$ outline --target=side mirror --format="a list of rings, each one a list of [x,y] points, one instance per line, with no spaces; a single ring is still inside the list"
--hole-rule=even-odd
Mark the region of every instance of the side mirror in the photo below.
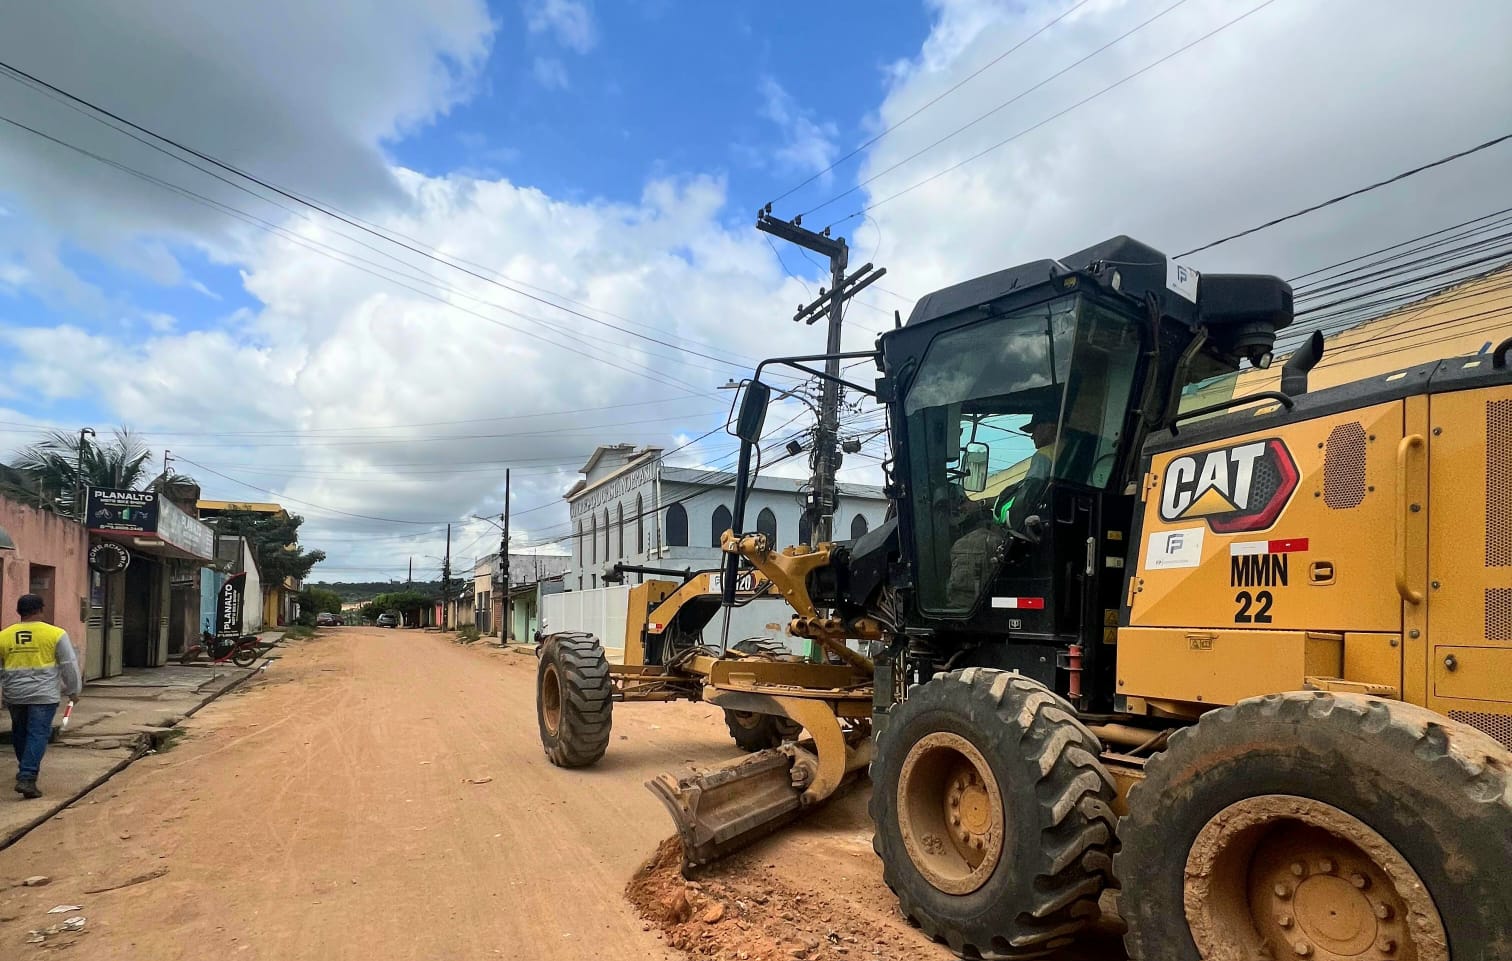
[[[988,473],[989,451],[986,445],[972,441],[961,453],[962,483],[965,490],[972,493],[980,493],[986,489]]]
[[[759,442],[764,425],[764,421],[772,390],[762,382],[753,380],[747,384],[741,397],[735,423],[734,435],[742,441],[753,444]]]

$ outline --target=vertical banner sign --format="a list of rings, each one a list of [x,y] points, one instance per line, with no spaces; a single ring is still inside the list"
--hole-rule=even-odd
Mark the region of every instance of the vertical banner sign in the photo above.
[[[247,573],[243,572],[230,576],[219,592],[216,637],[236,639],[242,635],[244,599]]]

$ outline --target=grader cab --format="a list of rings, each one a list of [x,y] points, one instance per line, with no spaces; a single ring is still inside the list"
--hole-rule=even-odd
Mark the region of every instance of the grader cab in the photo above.
[[[825,545],[829,562],[807,572],[803,602],[825,613],[792,620],[796,636],[876,638],[871,816],[886,880],[919,927],[967,957],[1036,957],[1072,940],[1099,916],[1099,895],[1117,887],[1134,959],[1484,959],[1512,957],[1512,903],[1501,880],[1512,866],[1512,371],[1506,366],[1512,338],[1482,356],[1441,360],[1328,390],[1308,391],[1308,373],[1323,351],[1317,335],[1292,354],[1276,390],[1183,406],[1183,393],[1219,374],[1270,365],[1277,336],[1293,319],[1291,288],[1272,276],[1196,275],[1126,237],[1060,259],[1035,262],[951,287],[920,300],[907,324],[878,338],[876,397],[890,418],[892,521],[852,544]],[[783,556],[741,529],[741,492],[726,549],[759,571],[774,570]],[[759,368],[738,423],[748,448],[765,402]]]

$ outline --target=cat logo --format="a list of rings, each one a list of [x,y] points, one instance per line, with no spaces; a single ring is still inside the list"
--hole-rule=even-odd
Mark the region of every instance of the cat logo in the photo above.
[[[1297,467],[1285,444],[1276,437],[1176,457],[1167,468],[1160,498],[1160,517],[1167,522],[1202,518],[1216,534],[1264,530],[1274,524],[1296,489],[1299,477]]]

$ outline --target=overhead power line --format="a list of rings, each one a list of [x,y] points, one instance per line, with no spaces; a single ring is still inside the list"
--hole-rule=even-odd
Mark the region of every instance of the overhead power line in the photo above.
[[[922,105],[857,146],[822,169],[772,199],[771,203],[777,203],[818,179],[906,124],[1021,48],[1046,32],[1086,5],[1091,0],[1080,0],[1018,42]]]
[[[87,99],[65,90],[11,64],[0,61],[0,73],[62,97],[102,117],[108,118],[143,135],[309,209],[432,261],[528,299],[587,321],[671,348],[735,367],[745,367],[745,364],[692,350],[685,343],[673,343],[615,325],[519,288],[436,252],[434,248],[406,240],[354,217],[346,215],[329,205],[287,189],[170,137],[150,129]],[[204,173],[204,168],[173,152],[154,148],[174,159]],[[96,117],[92,117],[102,124],[117,129]]]
[[[697,387],[644,365],[642,370],[636,370],[593,354],[578,332],[559,327],[539,318],[449,287],[434,278],[399,273],[365,258],[289,231],[262,218],[134,168],[7,117],[0,116],[0,122],[28,133],[196,202],[210,207],[317,254],[437,302],[450,309],[471,315],[488,323],[636,376],[644,377],[658,383],[675,385],[696,396],[703,392]],[[434,286],[440,290],[499,309],[557,332],[577,339],[576,343],[565,344],[545,337],[541,331],[523,328],[452,302],[439,294],[401,281],[399,277]],[[362,264],[374,266],[377,270],[365,268]]]
[[[916,159],[1093,59],[1162,18],[1187,2],[1188,0],[1175,1],[1130,29],[995,106],[968,122],[836,195],[804,211],[801,215],[805,217],[865,188],[870,184]]]
[[[1331,198],[1247,229],[1237,232],[1175,255],[1172,259],[1180,259],[1264,230],[1352,198],[1398,182],[1512,140],[1512,132],[1467,149],[1413,168],[1390,177]]]
[[[909,186],[870,203],[855,211],[829,223],[825,229],[830,229],[847,220],[867,214],[1005,146],[1028,134],[1044,127],[1186,52],[1271,5],[1276,0],[1264,0],[1255,6],[1175,50],[1105,86],[1065,108],[1010,136]]]

